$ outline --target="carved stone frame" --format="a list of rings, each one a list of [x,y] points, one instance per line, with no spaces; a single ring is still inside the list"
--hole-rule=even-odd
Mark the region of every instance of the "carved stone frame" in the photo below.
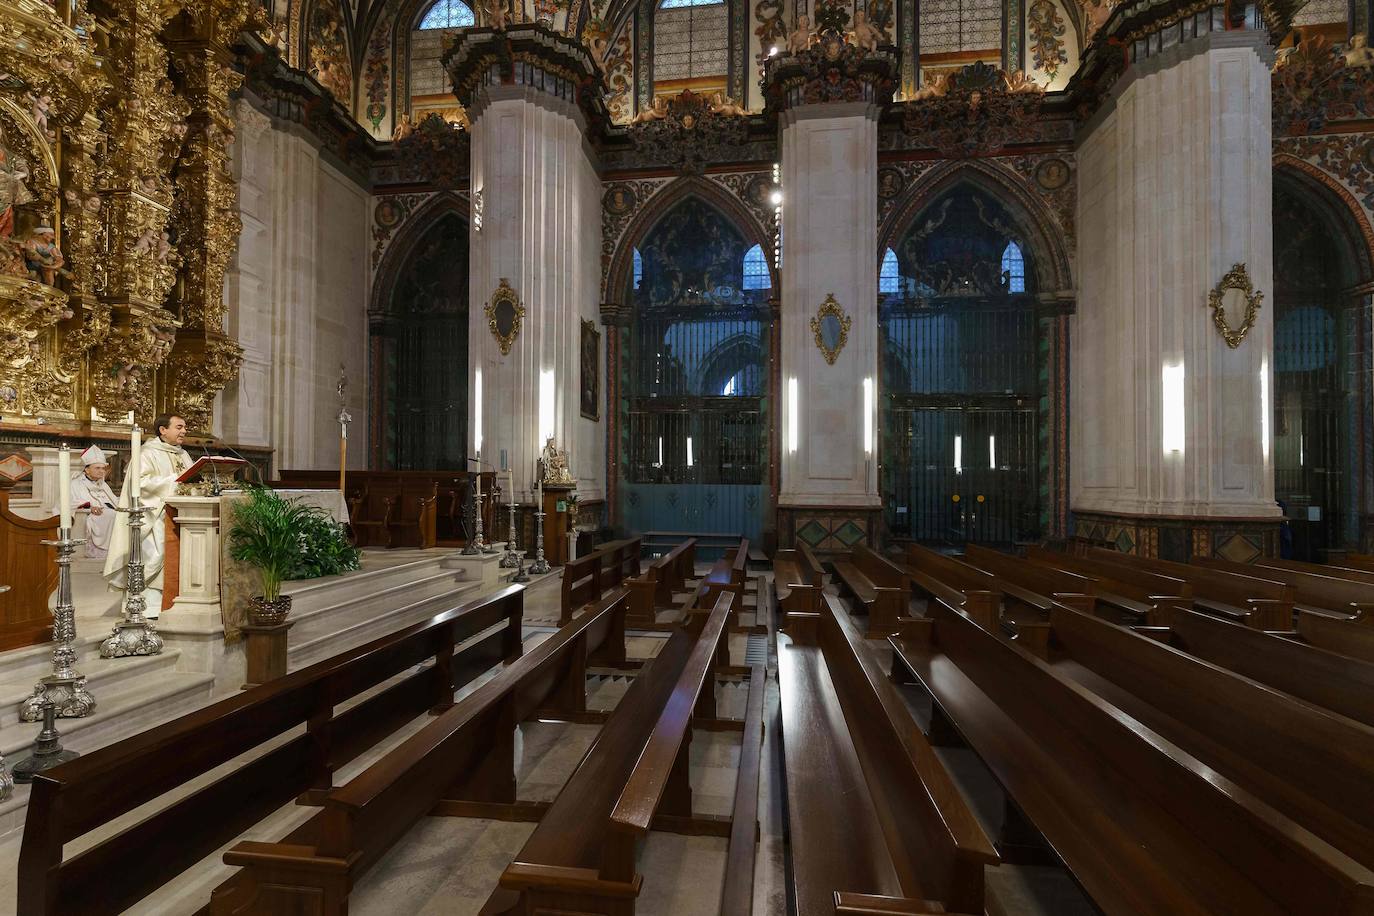
[[[498,286],[491,299],[485,306],[485,312],[487,316],[490,330],[503,356],[509,355],[511,348],[520,331],[525,309],[506,278],[501,278]],[[509,334],[503,336],[499,331],[497,319],[497,306],[502,303],[510,303],[514,312],[514,317]]]
[[[1263,293],[1255,290],[1244,262],[1234,264],[1218,284],[1208,295],[1208,304],[1212,311],[1214,324],[1230,349],[1237,349],[1255,324]],[[1245,299],[1246,309],[1244,318],[1239,328],[1231,328],[1227,320],[1223,299],[1226,292],[1233,289],[1239,291]]]
[[[846,345],[849,331],[852,324],[852,318],[845,313],[831,292],[819,308],[816,315],[810,319],[810,327],[813,333],[816,345],[829,365],[834,365],[840,353]],[[835,316],[839,322],[839,341],[833,349],[826,347],[822,335],[822,322],[826,316]]]

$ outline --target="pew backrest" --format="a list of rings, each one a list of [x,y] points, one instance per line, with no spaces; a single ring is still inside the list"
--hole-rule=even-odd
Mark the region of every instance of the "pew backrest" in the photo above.
[[[333,771],[386,734],[428,709],[450,706],[454,687],[501,660],[520,655],[523,588],[511,586],[377,640],[90,753],[38,775],[33,784],[19,860],[19,911],[28,914],[124,910],[288,801],[307,792],[328,789]],[[307,731],[274,748],[228,776],[103,839],[73,859],[64,860],[63,845],[241,755],[282,737],[303,724]],[[435,663],[340,713],[337,706],[429,660]],[[505,625],[455,653],[455,647],[500,623]],[[142,861],[137,870],[118,866],[136,857]]]
[[[1374,585],[1331,576],[1320,575],[1300,570],[1242,564],[1211,558],[1193,558],[1192,564],[1211,569],[1243,576],[1260,577],[1289,586],[1296,601],[1303,604],[1340,612],[1350,613],[1363,606],[1374,612]]]

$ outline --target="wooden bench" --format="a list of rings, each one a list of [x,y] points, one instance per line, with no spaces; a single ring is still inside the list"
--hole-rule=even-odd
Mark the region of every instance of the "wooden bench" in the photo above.
[[[1313,573],[1298,569],[1268,566],[1261,567],[1207,558],[1193,558],[1192,564],[1245,576],[1258,576],[1288,586],[1294,590],[1298,604],[1336,612],[1345,615],[1354,615],[1360,612],[1374,612],[1374,585],[1338,577]]]
[[[1279,582],[1262,578],[1257,570],[1254,575],[1239,574],[1209,567],[1136,556],[1094,547],[1088,549],[1088,556],[1103,562],[1115,562],[1151,572],[1172,576],[1188,582],[1192,587],[1194,609],[1231,619],[1260,630],[1292,630],[1296,594],[1294,589]]]
[[[688,829],[702,820],[693,817],[689,764],[693,717],[715,718],[714,668],[727,636],[727,623],[733,594],[725,593],[708,614],[696,615],[693,625],[677,629],[647,668],[639,674],[604,726],[599,738],[557,797],[517,857],[502,873],[499,889],[482,912],[534,914],[632,914],[644,877],[637,872],[637,849],[653,826]]]
[[[892,638],[894,677],[915,679],[935,700],[938,720],[950,726],[983,761],[1019,809],[1044,836],[1097,906],[1106,914],[1289,914],[1298,913],[1365,914],[1374,911],[1374,874],[1295,823],[1046,662],[978,625],[968,616],[937,599],[931,602],[931,618],[906,622],[901,636]]]
[[[224,854],[225,863],[244,867],[238,876],[215,890],[210,909],[211,916],[272,912],[341,916],[347,912],[349,892],[366,872],[425,815],[533,817],[543,806],[516,800],[515,729],[526,718],[571,719],[586,711],[586,669],[589,659],[615,665],[624,661],[624,621],[629,596],[622,588],[580,615],[355,777],[327,795],[321,815],[279,843],[240,842]]]
[[[855,545],[848,558],[840,558],[831,562],[836,577],[848,593],[858,601],[863,613],[867,615],[867,638],[883,638],[897,631],[898,621],[909,613],[907,578],[902,569],[892,562],[864,545]]]
[[[1051,615],[1056,653],[1053,666],[1212,769],[1213,773],[1244,788],[1287,818],[1368,868],[1374,867],[1374,728],[1293,698],[1246,677],[1129,630],[1062,606]]]
[[[772,561],[775,587],[780,602],[786,602],[791,585],[798,584],[819,588],[824,585],[824,572],[809,545],[802,542],[794,550],[777,550]]]
[[[1101,600],[1134,615],[1137,619],[1151,625],[1163,625],[1172,607],[1192,607],[1192,586],[1179,579],[1113,563],[1102,562],[1081,556],[1033,546],[1026,549],[1026,561],[1039,565],[1070,572],[1096,581],[1094,594]]]
[[[1275,558],[1262,558],[1256,560],[1253,565],[1260,569],[1283,569],[1294,570],[1370,584],[1374,584],[1374,571],[1329,564],[1321,564]]]
[[[600,559],[602,588],[617,587],[627,579],[639,576],[641,571],[642,540],[638,537],[613,541],[598,546],[592,553]]]
[[[1174,614],[1169,628],[1143,628],[1136,631],[1159,638],[1189,654],[1365,724],[1374,726],[1374,662],[1360,661],[1295,640],[1257,631],[1219,618],[1181,609]]]
[[[656,609],[671,607],[675,593],[681,589],[694,572],[696,539],[689,538],[680,542],[648,566],[641,575],[625,581],[631,592],[630,622],[632,626],[643,627],[656,624]]]
[[[1348,657],[1368,662],[1374,662],[1374,625],[1369,614],[1361,612],[1352,618],[1340,618],[1310,611],[1299,611],[1295,623],[1296,632],[1309,644]]]
[[[1342,552],[1330,551],[1330,562],[1346,567],[1374,572],[1374,555],[1351,552]]]
[[[600,556],[593,553],[564,563],[562,574],[560,602],[560,626],[569,622],[575,613],[585,606],[599,600],[603,590],[601,578],[602,573]]]
[[[902,699],[862,644],[863,636],[829,596],[818,614],[793,614],[788,616],[788,634],[778,645],[778,669],[791,866],[789,873],[798,916],[837,913],[836,896],[871,907],[847,912],[920,913],[936,912],[983,913],[984,866],[998,862],[995,850],[929,743],[922,737]]]
[[[955,607],[961,607],[986,626],[995,627],[1000,619],[1003,599],[1003,589],[997,578],[955,558],[914,543],[907,546],[903,568],[913,588],[933,598],[943,600]]]
[[[25,824],[18,869],[18,912],[26,914],[110,913],[124,911],[294,798],[317,802],[330,787],[333,772],[415,717],[451,707],[453,690],[503,660],[520,656],[523,588],[509,587],[415,625],[48,770],[35,778]],[[72,857],[64,855],[64,845],[106,827],[117,818],[246,753],[272,745],[304,725],[304,731],[267,750],[261,756],[134,824],[112,832]],[[338,706],[429,660],[434,662],[341,712]],[[458,652],[454,647],[499,625]]]

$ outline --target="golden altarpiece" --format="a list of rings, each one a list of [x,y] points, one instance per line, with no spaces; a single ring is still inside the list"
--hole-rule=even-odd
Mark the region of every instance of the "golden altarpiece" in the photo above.
[[[226,167],[233,134],[228,101],[240,78],[231,67],[230,43],[258,22],[248,0],[75,0],[70,6],[23,0],[0,1],[0,342],[0,416],[5,424],[98,434],[136,418],[146,425],[157,411],[175,407],[195,430],[209,430],[214,397],[236,374],[242,350],[223,333],[223,280],[240,231],[235,185]]]

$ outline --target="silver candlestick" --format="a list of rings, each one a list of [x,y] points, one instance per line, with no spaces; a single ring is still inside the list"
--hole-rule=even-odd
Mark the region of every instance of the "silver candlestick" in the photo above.
[[[466,544],[459,554],[465,556],[473,556],[482,554],[480,539],[481,535],[481,517],[479,504],[480,495],[475,487],[470,490],[473,519],[472,536],[468,538]],[[480,487],[480,474],[477,478],[477,486]]]
[[[516,552],[516,572],[512,577],[510,581],[516,584],[521,584],[530,582],[531,578],[524,564],[524,552]]]
[[[543,520],[545,515],[544,511],[537,511],[535,515],[536,519],[536,553],[535,558],[530,567],[530,572],[534,574],[545,574],[550,572],[551,568],[545,556],[544,549]]]
[[[56,603],[53,613],[53,673],[40,680],[31,696],[21,703],[20,719],[29,723],[46,717],[45,707],[51,706],[54,716],[77,718],[86,716],[95,709],[96,702],[86,688],[86,678],[75,669],[76,653],[74,643],[76,632],[70,565],[76,547],[85,543],[85,539],[72,539],[70,528],[60,529],[57,541],[43,540],[42,544],[56,547],[59,578]]]
[[[99,652],[102,658],[157,655],[163,651],[163,640],[145,616],[146,605],[144,565],[141,554],[141,546],[144,509],[136,489],[131,493],[129,509],[125,510],[128,515],[129,539],[129,551],[126,569],[126,598],[124,619],[115,625],[111,635],[102,642]]]
[[[481,490],[480,469],[478,473],[476,496],[475,545],[478,553],[485,555],[497,553],[495,547],[485,541],[483,520],[482,505],[485,497]]]
[[[516,524],[516,505],[513,500],[509,505],[509,525],[507,545],[505,553],[499,563],[500,568],[517,568],[519,565]]]
[[[0,755],[0,801],[7,799],[12,795],[14,786],[14,779],[2,755]],[[9,591],[10,587],[6,586],[0,585],[0,594]]]

